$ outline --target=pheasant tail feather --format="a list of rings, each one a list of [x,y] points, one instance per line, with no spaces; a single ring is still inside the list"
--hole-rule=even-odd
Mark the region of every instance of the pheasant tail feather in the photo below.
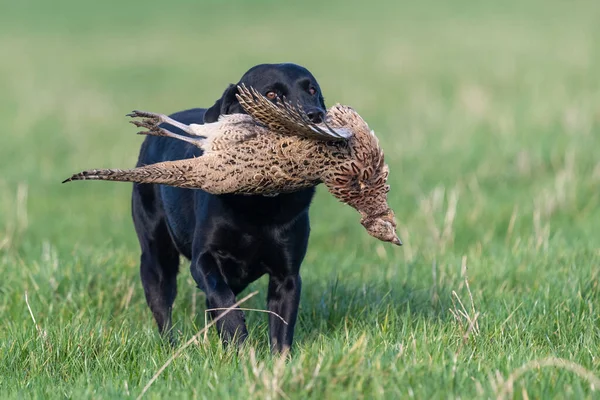
[[[74,175],[62,182],[64,183],[79,180],[98,180],[128,182],[162,184],[179,187],[198,187],[199,182],[195,182],[191,175],[193,167],[190,163],[190,159],[185,160],[171,161],[159,163],[127,170],[115,169],[96,169],[83,171]]]

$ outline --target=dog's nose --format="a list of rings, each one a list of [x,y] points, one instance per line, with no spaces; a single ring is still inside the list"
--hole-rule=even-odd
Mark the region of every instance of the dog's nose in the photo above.
[[[321,109],[317,108],[313,108],[306,111],[306,114],[309,119],[314,123],[320,123],[324,120],[325,112]]]

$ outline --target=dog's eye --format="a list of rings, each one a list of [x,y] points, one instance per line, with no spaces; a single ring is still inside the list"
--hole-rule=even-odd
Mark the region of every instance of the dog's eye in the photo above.
[[[271,100],[275,99],[276,97],[277,99],[277,93],[274,91],[270,91],[266,93],[266,97]]]
[[[317,91],[316,90],[314,87],[310,87],[309,90],[308,90],[311,95],[315,95]]]

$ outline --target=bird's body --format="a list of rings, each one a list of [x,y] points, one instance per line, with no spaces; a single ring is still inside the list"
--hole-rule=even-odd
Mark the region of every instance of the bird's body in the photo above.
[[[329,109],[323,126],[309,122],[301,111],[284,103],[274,104],[256,92],[240,87],[238,99],[248,114],[222,115],[216,123],[200,125],[183,125],[163,115],[135,111],[131,116],[147,118],[143,122],[133,121],[137,126],[148,128],[145,134],[174,137],[194,144],[203,150],[203,155],[195,158],[157,163],[129,170],[90,170],[75,175],[66,181],[93,179],[162,184],[186,188],[199,188],[214,195],[229,193],[272,196],[281,193],[289,193],[324,183],[336,198],[358,210],[362,217],[361,222],[370,234],[382,240],[401,244],[395,232],[396,223],[393,212],[387,205],[387,184],[388,168],[384,161],[383,152],[374,133],[356,111],[349,107],[337,104]],[[159,127],[159,123],[166,123],[182,129],[192,136],[181,136]]]
[[[322,169],[317,165],[319,161],[310,157],[318,151],[335,152],[339,145],[328,146],[306,138],[297,138],[276,132],[270,132],[267,128],[257,125],[250,116],[241,114],[223,116],[217,123],[191,126],[208,135],[201,147],[204,152],[200,157],[174,162],[163,162],[137,169],[138,174],[147,176],[147,183],[160,183],[171,184],[171,180],[181,180],[176,186],[188,188],[200,188],[212,194],[222,194],[231,193],[253,195],[272,195],[293,192],[321,183]],[[117,172],[114,180],[119,180]],[[122,171],[128,174],[132,171]]]

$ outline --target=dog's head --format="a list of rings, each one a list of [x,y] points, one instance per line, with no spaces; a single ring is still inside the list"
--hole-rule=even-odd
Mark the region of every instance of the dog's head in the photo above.
[[[206,111],[204,118],[205,123],[217,122],[219,115],[227,114],[245,113],[235,96],[238,92],[237,86],[243,84],[253,88],[273,102],[283,97],[293,105],[299,104],[313,122],[318,123],[322,121],[326,112],[326,108],[319,84],[314,77],[306,68],[290,63],[280,64],[260,64],[247,71],[236,85],[232,84],[225,90],[221,98],[217,100],[213,106]]]

